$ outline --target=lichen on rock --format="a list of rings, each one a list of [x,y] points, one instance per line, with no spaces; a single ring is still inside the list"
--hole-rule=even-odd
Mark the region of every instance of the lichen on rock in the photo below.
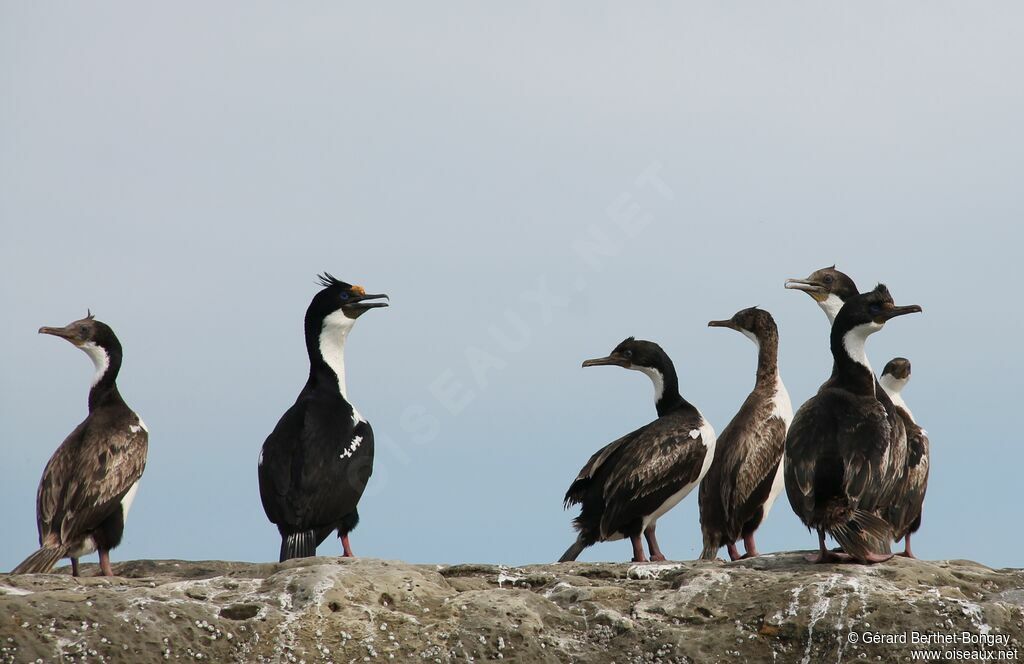
[[[867,642],[861,634],[962,633],[986,637],[968,647],[993,650],[1024,648],[1024,571],[995,570],[967,561],[930,562],[898,559],[873,567],[809,565],[797,554],[775,554],[745,561],[642,564],[571,563],[515,567],[491,565],[417,565],[374,559],[312,558],[273,565],[227,562],[139,561],[116,565],[119,578],[73,577],[66,573],[22,576],[0,575],[0,663],[45,662],[361,662],[365,661],[430,662],[473,661],[650,663],[908,661],[915,646]],[[991,644],[998,636],[1007,646]]]

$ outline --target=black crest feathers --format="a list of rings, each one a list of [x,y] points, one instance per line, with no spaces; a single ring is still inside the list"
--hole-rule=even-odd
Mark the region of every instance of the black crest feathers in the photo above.
[[[318,275],[318,284],[325,288],[329,287],[336,286],[348,287],[348,284],[338,279],[326,271]]]

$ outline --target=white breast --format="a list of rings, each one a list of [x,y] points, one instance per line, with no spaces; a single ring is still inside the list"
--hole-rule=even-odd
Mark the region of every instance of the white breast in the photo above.
[[[784,422],[784,433],[787,432],[793,418],[793,411],[790,398],[780,376],[776,379],[776,388],[773,398],[773,409],[770,417],[777,417]],[[762,523],[784,487],[784,473],[785,455],[783,454],[776,472],[769,495],[763,506]]]
[[[126,523],[127,516],[138,490],[139,481],[136,481],[130,488],[121,500],[122,512],[122,518]]]
[[[916,420],[902,397],[901,393],[903,388],[907,383],[908,379],[897,379],[890,374],[885,374],[879,379],[880,384],[890,398],[893,404],[905,410],[910,417],[912,421],[916,423]]]
[[[643,525],[644,529],[656,522],[658,518],[666,513],[676,505],[692,491],[700,482],[706,474],[713,460],[716,447],[717,438],[711,425],[701,415],[702,425],[698,430],[701,441],[706,449],[700,472],[696,480],[688,484],[672,495],[652,514],[645,518]]]

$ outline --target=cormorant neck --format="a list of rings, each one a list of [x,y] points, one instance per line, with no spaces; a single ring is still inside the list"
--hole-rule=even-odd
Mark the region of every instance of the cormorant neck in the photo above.
[[[774,335],[762,338],[747,330],[739,329],[742,333],[750,339],[758,347],[758,361],[755,384],[768,383],[774,385],[777,379],[778,373],[777,355],[778,351],[778,337]]]
[[[888,373],[882,376],[879,380],[880,384],[891,397],[894,398],[901,395],[902,389],[904,388],[908,381],[907,379],[899,379]]]
[[[317,328],[311,329],[308,321],[306,333],[307,350],[310,361],[310,373],[307,386],[322,386],[328,389],[335,390],[347,401],[347,392],[345,376],[344,350],[347,337],[356,319],[348,318],[340,309],[325,318]]]
[[[902,396],[902,391],[908,382],[908,378],[899,379],[889,374],[885,374],[879,379],[879,383],[883,390],[889,397],[890,401],[895,405],[903,409],[909,415],[911,420],[916,422],[915,418],[904,400]]]
[[[654,397],[657,414],[661,417],[674,410],[685,403],[679,392],[678,378],[673,365],[670,361],[657,368],[637,366],[633,368],[647,375],[651,378],[654,388]]]
[[[122,400],[116,385],[116,379],[122,363],[122,355],[119,349],[107,349],[93,342],[88,342],[79,347],[90,357],[94,364],[95,370],[88,399],[88,405],[90,411],[109,403]]]
[[[828,320],[830,325],[834,324],[836,318],[844,303],[842,299],[834,293],[830,293],[825,301],[816,301],[825,314]]]
[[[831,348],[834,359],[833,378],[845,389],[858,394],[876,396],[874,374],[865,351],[865,343],[868,336],[882,327],[875,323],[865,323],[849,329],[844,329],[834,325],[830,338]]]

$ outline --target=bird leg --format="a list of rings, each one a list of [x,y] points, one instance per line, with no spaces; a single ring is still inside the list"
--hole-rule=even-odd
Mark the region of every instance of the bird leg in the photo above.
[[[647,542],[650,553],[650,561],[664,561],[666,558],[660,549],[656,538],[655,529],[655,524],[651,524],[644,532],[644,535]]]
[[[99,558],[101,574],[105,576],[112,577],[115,576],[110,563],[109,551],[104,549],[99,549]]]
[[[743,538],[745,553],[741,558],[746,559],[759,556],[754,539],[754,534],[750,533]]]
[[[75,557],[71,558],[72,573],[73,577],[79,577],[79,559]]]
[[[351,558],[355,556],[351,548],[348,534],[344,534],[341,538],[343,549],[343,557],[347,557]]]
[[[740,560],[741,556],[737,548],[735,543],[729,543],[727,546],[727,550],[730,560],[733,561]]]
[[[852,558],[846,554],[841,554],[828,550],[825,544],[825,530],[818,528],[819,548],[818,554],[810,554],[804,557],[806,560],[813,563],[836,563],[849,561]]]
[[[904,557],[912,559],[916,559],[916,557],[913,553],[911,549],[911,534],[908,533],[904,538],[905,548],[903,553],[897,554]]]
[[[647,562],[640,534],[630,536],[633,552],[632,562]]]

